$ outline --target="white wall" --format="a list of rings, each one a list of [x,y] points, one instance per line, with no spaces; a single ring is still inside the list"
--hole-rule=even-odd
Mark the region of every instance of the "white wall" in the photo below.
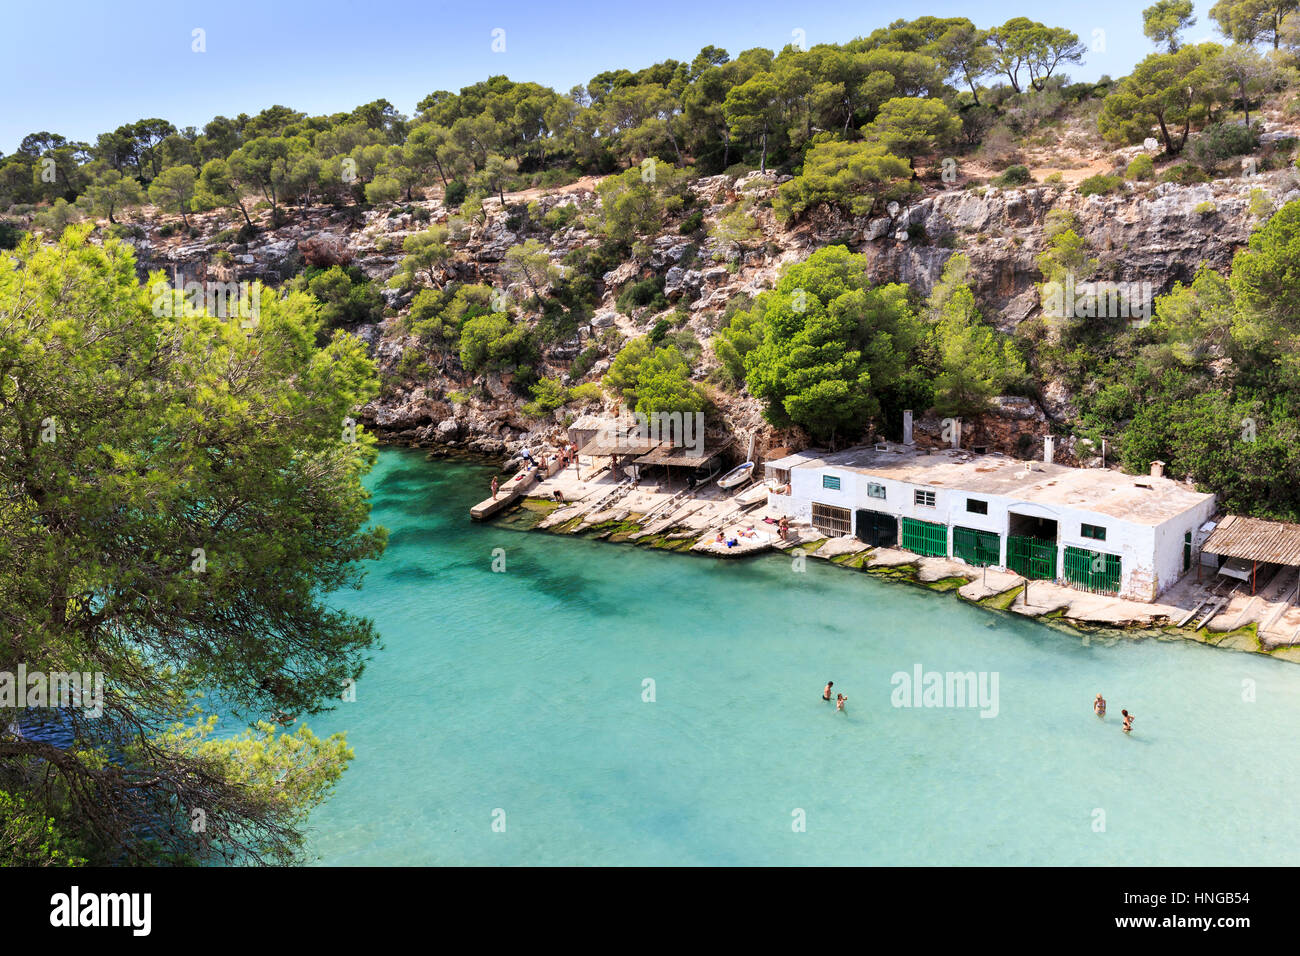
[[[1149,602],[1181,576],[1183,534],[1198,527],[1215,512],[1213,498],[1156,527],[1070,507],[1029,503],[1009,497],[867,476],[845,468],[827,467],[796,467],[791,470],[791,496],[771,496],[768,501],[779,511],[796,520],[811,521],[811,503],[816,502],[850,510],[854,535],[857,531],[857,509],[864,509],[948,526],[948,554],[952,554],[952,529],[958,526],[997,533],[1001,543],[999,566],[1004,567],[1011,512],[1057,521],[1057,572],[1064,577],[1064,549],[1069,546],[1121,557],[1120,597]],[[1080,529],[1084,523],[1106,528],[1106,541],[1083,537]],[[915,504],[915,490],[933,490],[936,502],[933,508]],[[967,512],[968,498],[988,502],[988,514]],[[886,499],[868,497],[868,483],[885,486]],[[823,474],[840,478],[840,490],[827,489],[822,486]]]

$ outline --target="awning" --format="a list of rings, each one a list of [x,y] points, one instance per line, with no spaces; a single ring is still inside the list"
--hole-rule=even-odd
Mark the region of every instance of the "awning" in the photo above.
[[[654,465],[693,468],[702,467],[718,456],[733,443],[729,441],[710,450],[706,448],[700,454],[695,454],[691,448],[676,446],[666,443],[637,459],[638,464],[650,466]]]
[[[607,432],[595,436],[580,449],[580,454],[589,457],[606,457],[635,454],[640,455],[648,453],[656,449],[661,445],[660,441],[637,437],[636,435],[621,435]]]
[[[1209,553],[1248,561],[1300,567],[1300,525],[1239,516],[1229,516],[1221,521],[1202,546],[1202,550]]]

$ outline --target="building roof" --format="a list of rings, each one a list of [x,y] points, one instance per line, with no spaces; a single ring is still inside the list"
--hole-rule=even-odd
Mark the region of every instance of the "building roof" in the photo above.
[[[1293,566],[1300,566],[1300,525],[1231,515],[1221,521],[1202,546],[1202,550],[1215,554],[1244,560]]]
[[[924,487],[1000,496],[1048,507],[1062,506],[1115,517],[1136,524],[1156,526],[1213,498],[1166,477],[1135,476],[1108,469],[1080,469],[1053,463],[1019,461],[1000,454],[976,455],[971,452],[945,449],[928,454],[911,446],[887,443],[874,447],[859,447],[831,454],[814,450],[799,453],[800,462],[781,467],[812,468],[832,467]]]
[[[637,464],[696,468],[701,467],[720,454],[730,445],[732,441],[728,441],[711,449],[705,448],[698,454],[693,454],[693,449],[681,446],[674,446],[666,442],[655,449],[637,459]]]
[[[580,449],[580,454],[591,457],[599,457],[636,454],[641,456],[660,447],[661,441],[638,437],[634,434],[623,435],[616,432],[602,432],[597,434]]]

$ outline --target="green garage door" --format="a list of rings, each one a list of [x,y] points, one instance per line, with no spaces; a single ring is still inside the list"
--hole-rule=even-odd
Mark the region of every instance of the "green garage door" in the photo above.
[[[1065,549],[1064,562],[1064,577],[1071,586],[1096,593],[1115,595],[1119,592],[1121,577],[1121,558],[1117,555],[1102,553],[1070,546]]]
[[[902,548],[926,556],[947,556],[947,527],[942,524],[926,522],[904,517],[902,521]]]
[[[953,556],[960,558],[969,564],[977,566],[997,565],[1000,560],[1000,537],[997,533],[955,526],[953,530]]]
[[[1007,543],[1007,568],[1029,579],[1055,580],[1056,576],[1057,554],[1055,541],[1023,536],[1009,535]]]

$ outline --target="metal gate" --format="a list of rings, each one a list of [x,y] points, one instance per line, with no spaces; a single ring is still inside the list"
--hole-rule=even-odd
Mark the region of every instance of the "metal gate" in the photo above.
[[[998,565],[1000,561],[1000,537],[997,533],[955,526],[953,530],[953,554],[967,563],[976,566]]]
[[[895,516],[860,508],[856,513],[857,538],[873,547],[896,547],[898,540],[898,520]]]
[[[1009,535],[1007,541],[1007,568],[1029,579],[1055,580],[1057,576],[1057,549],[1054,541],[1024,536]]]
[[[1096,593],[1111,595],[1118,594],[1121,580],[1121,559],[1118,555],[1108,554],[1070,546],[1065,549],[1064,562],[1064,578],[1071,586]]]
[[[947,526],[904,517],[902,521],[902,548],[926,556],[947,556]]]

